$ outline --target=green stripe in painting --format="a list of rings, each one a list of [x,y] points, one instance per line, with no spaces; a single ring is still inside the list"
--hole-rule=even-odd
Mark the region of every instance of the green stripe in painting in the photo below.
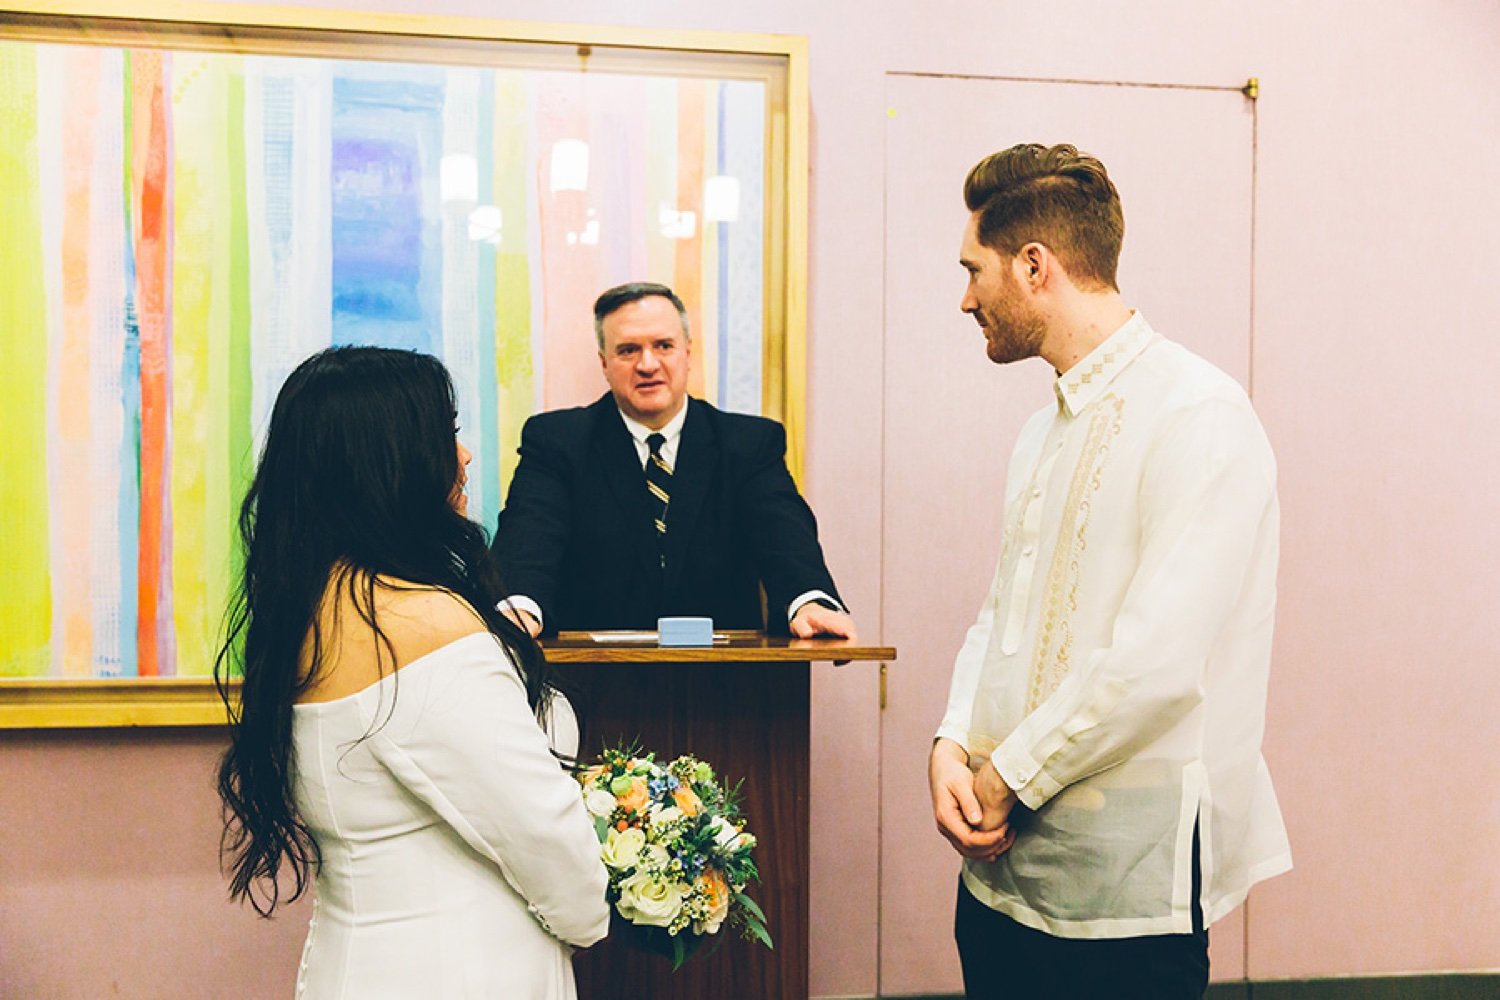
[[[183,53],[173,65],[182,83],[174,89],[174,219],[172,416],[172,586],[178,674],[202,676],[210,669],[229,571],[231,503],[230,410],[233,310],[232,291],[233,189],[230,145],[235,127],[227,80],[234,75],[222,58]]]
[[[42,676],[50,671],[51,598],[49,577],[46,400],[47,366],[46,308],[43,276],[37,131],[37,78],[34,45],[0,42],[0,196],[6,206],[6,237],[0,240],[0,367],[0,471],[0,577],[5,583],[4,599],[0,601],[0,676]]]

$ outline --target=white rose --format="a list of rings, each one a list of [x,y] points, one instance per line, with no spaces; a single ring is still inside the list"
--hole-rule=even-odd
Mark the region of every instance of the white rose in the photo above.
[[[634,866],[639,859],[645,846],[645,835],[638,827],[628,827],[623,831],[611,828],[601,851],[601,858],[608,867],[616,869],[625,869]]]
[[[621,896],[616,906],[622,916],[638,925],[668,927],[680,912],[683,901],[682,887],[675,883],[659,878],[653,878],[643,872],[631,877],[621,884]]]
[[[659,844],[649,844],[641,851],[640,862],[642,867],[658,869],[664,869],[670,862],[670,856],[666,848]]]
[[[602,818],[608,817],[616,807],[616,799],[610,792],[599,788],[591,788],[584,795],[584,803],[587,810],[591,815]]]
[[[658,804],[653,806],[651,810],[650,821],[653,825],[665,825],[683,819],[685,814],[677,806],[662,806]]]
[[[710,823],[709,828],[713,835],[718,846],[727,851],[739,836],[739,831],[731,824],[716,815]]]
[[[748,833],[742,833],[732,824],[725,821],[719,817],[715,817],[710,826],[717,844],[725,853],[732,853],[744,849],[753,848],[757,842],[755,837]]]

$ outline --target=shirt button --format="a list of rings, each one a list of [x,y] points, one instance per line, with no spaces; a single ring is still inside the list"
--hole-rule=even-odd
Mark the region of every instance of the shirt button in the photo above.
[[[1032,555],[1035,549],[1029,545],[1022,548],[1022,555],[1028,557]]]
[[[1040,487],[1034,487],[1031,492],[1031,496],[1034,498],[1038,498],[1042,495],[1042,491]]]

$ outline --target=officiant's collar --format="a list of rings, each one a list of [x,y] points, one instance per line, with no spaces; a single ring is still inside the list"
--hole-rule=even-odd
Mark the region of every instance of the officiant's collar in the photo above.
[[[690,403],[688,398],[684,395],[683,404],[676,415],[671,418],[659,431],[655,431],[627,415],[623,410],[619,410],[620,416],[632,438],[640,445],[645,446],[647,438],[651,433],[661,433],[669,446],[674,446],[680,437]]]

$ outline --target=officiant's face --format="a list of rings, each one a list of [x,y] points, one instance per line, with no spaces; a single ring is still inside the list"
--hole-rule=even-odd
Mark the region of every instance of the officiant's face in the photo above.
[[[603,346],[600,356],[604,374],[615,400],[625,414],[653,429],[660,429],[677,414],[684,402],[690,366],[691,342],[684,332],[683,325],[674,305],[666,298],[653,295],[628,303],[605,317],[602,322]]]

